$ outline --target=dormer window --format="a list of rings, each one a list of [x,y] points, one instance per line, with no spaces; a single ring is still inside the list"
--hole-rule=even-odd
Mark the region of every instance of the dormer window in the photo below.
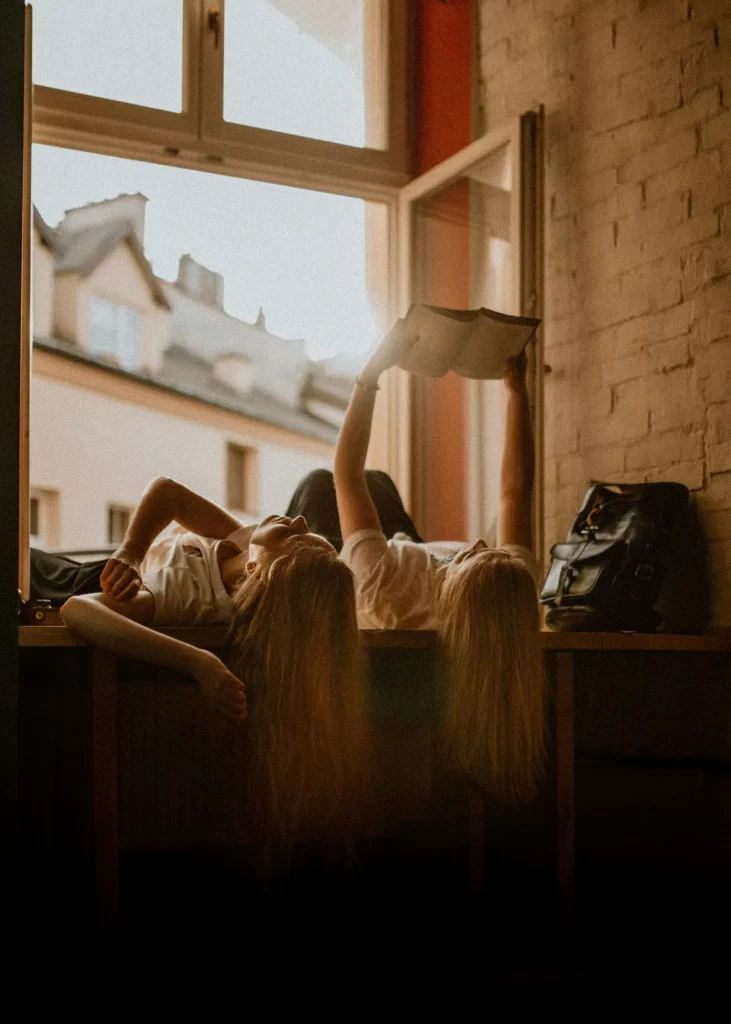
[[[97,296],[92,296],[90,301],[88,346],[91,354],[111,361],[123,369],[132,371],[139,367],[140,342],[140,315],[133,309]]]

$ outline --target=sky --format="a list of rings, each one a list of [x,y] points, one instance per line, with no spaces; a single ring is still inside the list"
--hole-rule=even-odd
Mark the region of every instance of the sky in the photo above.
[[[376,337],[376,323],[365,292],[365,202],[359,199],[290,188],[225,176],[36,145],[33,154],[33,200],[46,221],[55,226],[68,208],[130,192],[148,196],[145,247],[156,275],[174,281],[180,256],[186,253],[224,276],[225,309],[233,315],[252,322],[263,307],[269,330],[283,337],[304,337],[312,358],[368,351]],[[34,79],[37,83],[175,111],[181,108],[182,0],[34,0]],[[225,64],[225,114],[231,120],[363,145],[363,91],[357,59],[343,62],[264,0],[227,0],[228,55]],[[356,52],[363,39],[352,40]],[[324,9],[323,0],[309,0]],[[360,0],[335,0],[349,5]]]

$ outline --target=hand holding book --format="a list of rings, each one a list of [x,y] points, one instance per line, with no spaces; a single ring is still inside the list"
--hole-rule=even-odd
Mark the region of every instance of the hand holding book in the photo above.
[[[541,321],[535,318],[511,316],[483,308],[475,310],[456,310],[413,303],[404,321],[406,338],[416,338],[416,342],[404,348],[396,362],[402,368],[412,373],[434,377],[443,376],[450,370],[471,379],[499,379],[504,376],[508,360],[518,356],[533,337]]]

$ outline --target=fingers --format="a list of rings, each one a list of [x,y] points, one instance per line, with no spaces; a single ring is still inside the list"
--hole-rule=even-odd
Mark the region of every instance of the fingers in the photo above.
[[[126,601],[132,599],[139,591],[141,585],[141,581],[138,577],[134,577],[129,583],[122,592],[114,595],[118,601]]]
[[[123,565],[120,571],[113,574],[107,585],[107,593],[116,598],[120,598],[123,593],[125,593],[131,584],[135,584],[139,579],[139,574],[135,568]]]
[[[116,558],[110,558],[107,562],[100,576],[100,584],[103,590],[106,594],[112,578],[122,565]]]
[[[247,717],[247,705],[244,684],[232,674],[227,672],[221,679],[216,696],[216,701],[222,709],[231,716],[242,720]]]

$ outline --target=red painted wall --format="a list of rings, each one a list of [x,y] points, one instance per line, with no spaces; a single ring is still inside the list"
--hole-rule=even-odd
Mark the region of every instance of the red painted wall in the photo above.
[[[424,172],[472,142],[472,0],[416,0],[416,157],[418,174]],[[444,378],[426,381],[425,421],[428,426],[427,514],[419,525],[426,539],[466,539],[466,382],[452,373]],[[432,245],[441,255],[434,272],[438,276],[437,295],[431,300],[438,304],[465,307],[469,302],[468,193],[458,188],[450,190],[449,203],[463,203],[464,223],[463,240],[455,246],[453,221],[449,239],[442,247],[432,231]]]

